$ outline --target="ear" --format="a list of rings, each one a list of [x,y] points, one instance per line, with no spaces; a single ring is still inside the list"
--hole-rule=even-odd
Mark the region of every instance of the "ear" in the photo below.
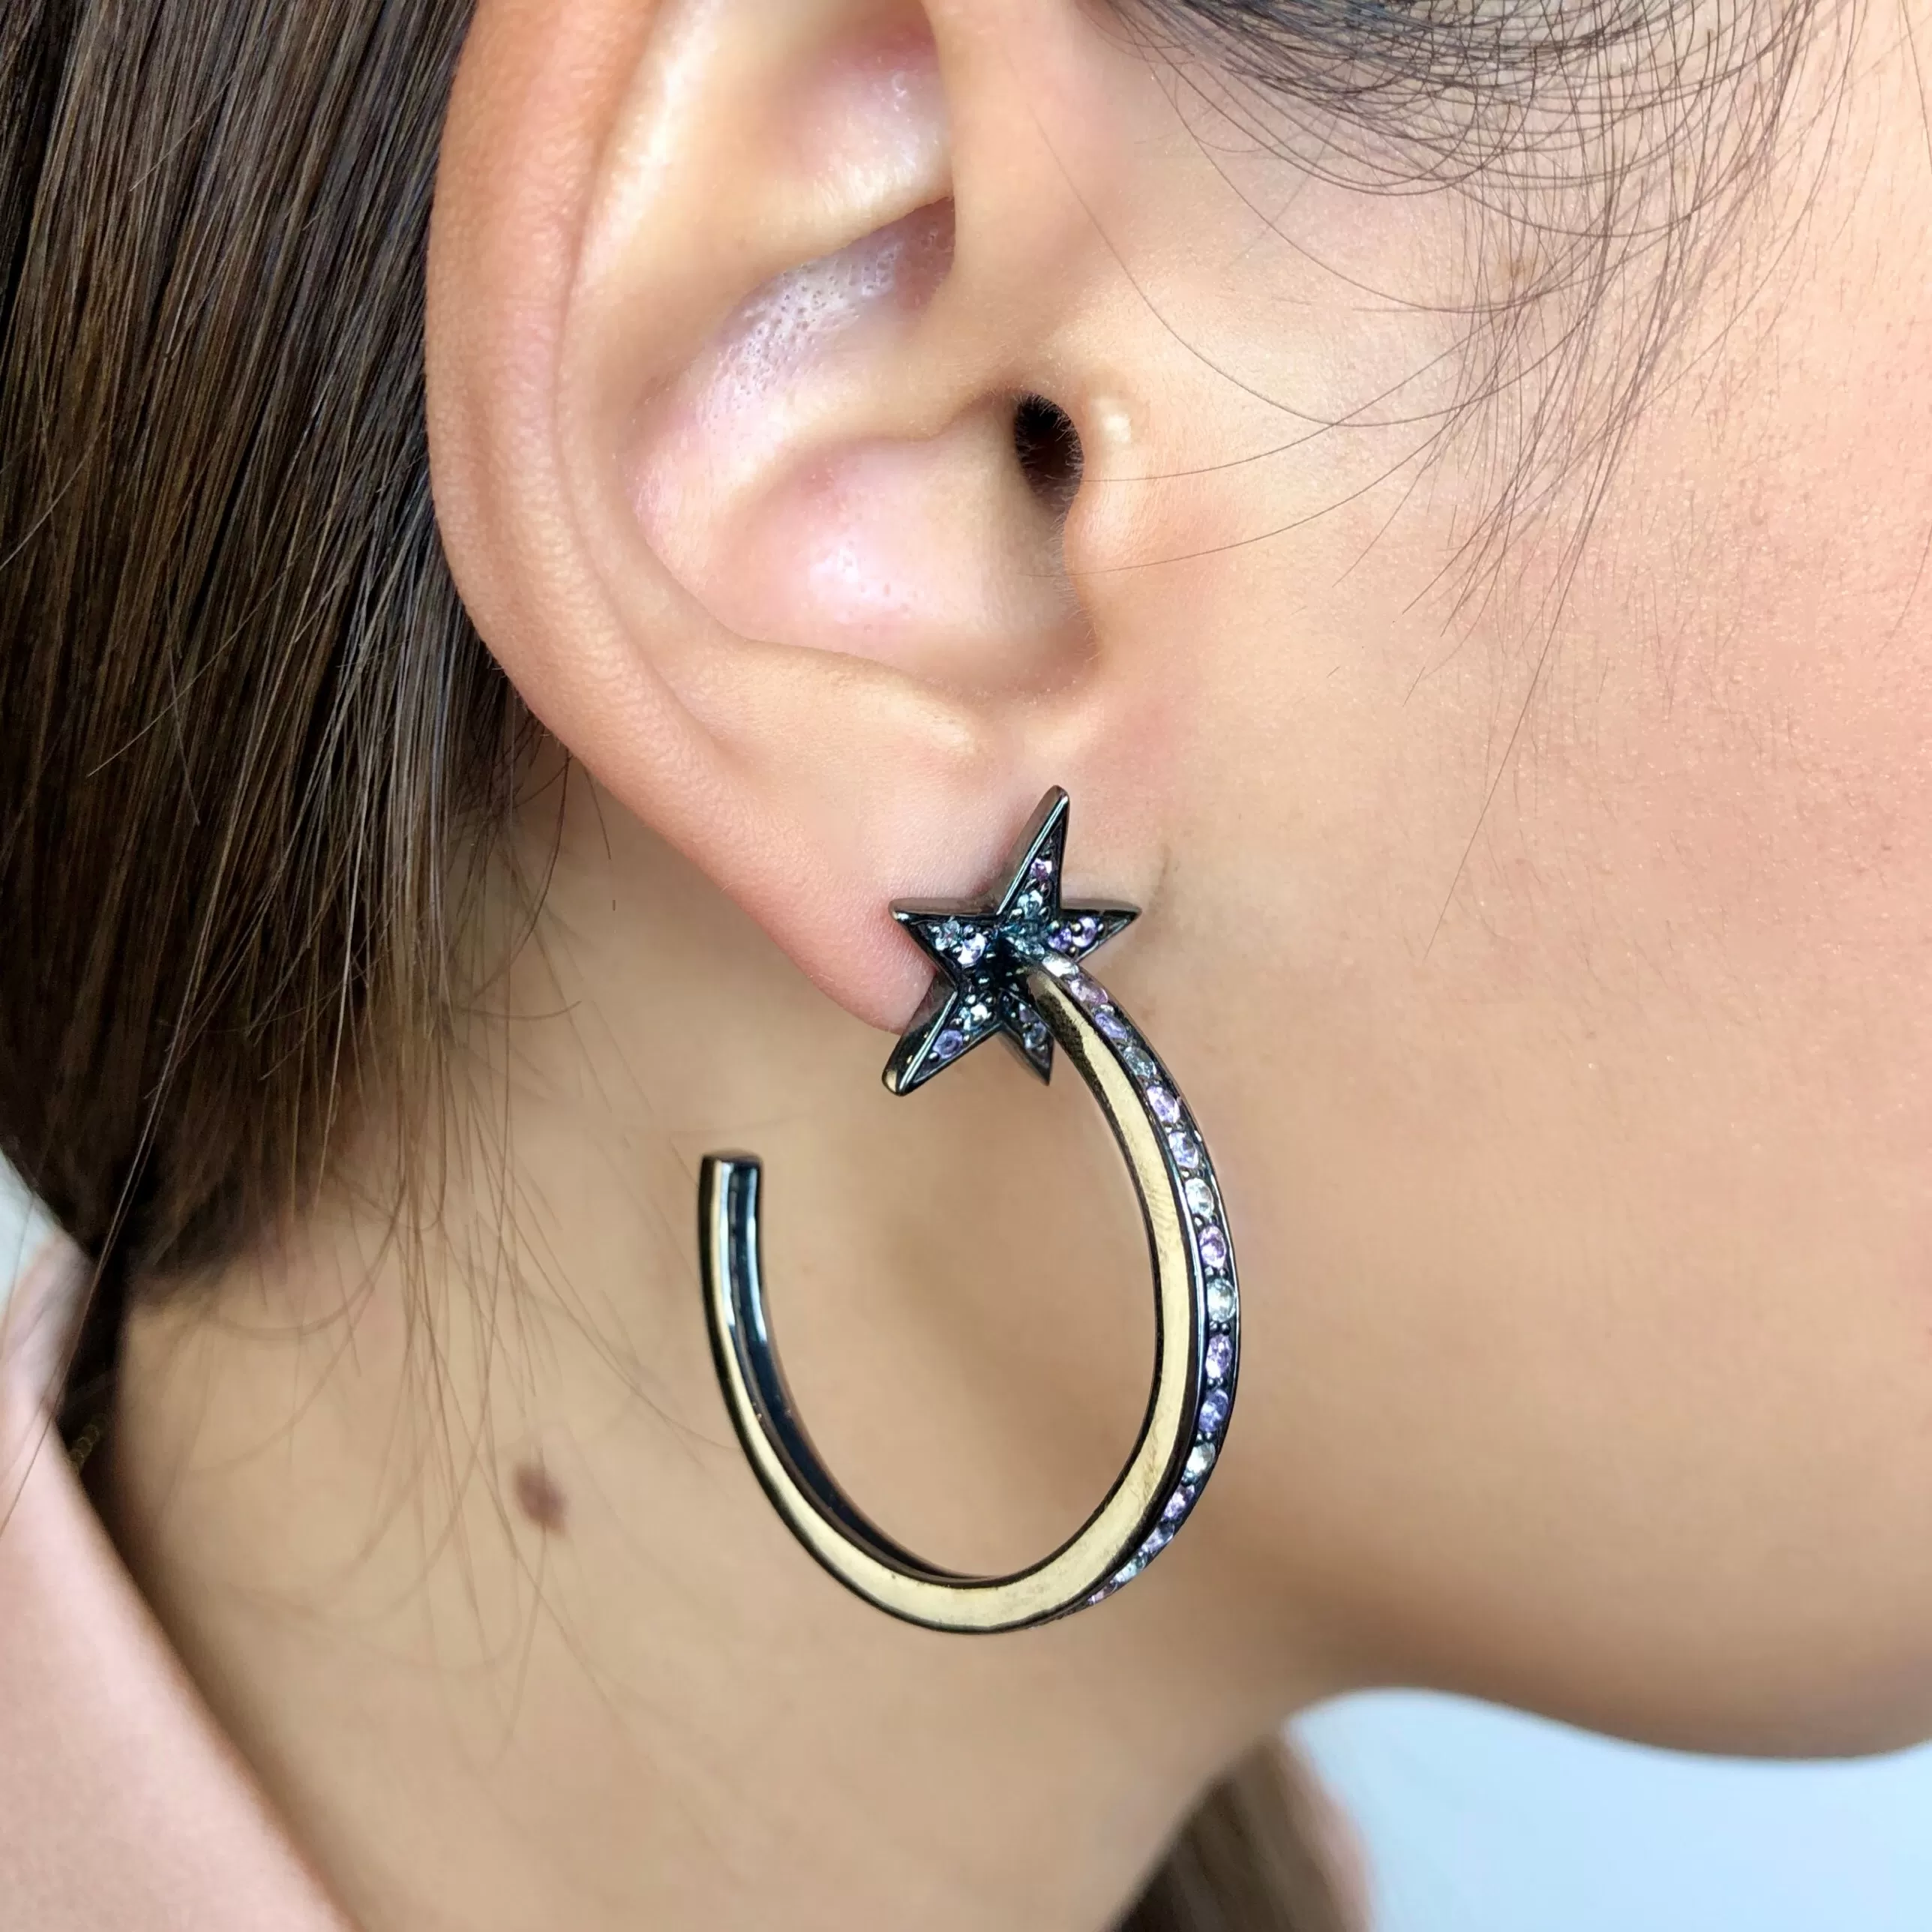
[[[1079,490],[1082,460],[1121,454],[1129,422],[1095,296],[1122,278],[1079,188],[1132,146],[1149,86],[1131,61],[1123,107],[1106,82],[1124,59],[1073,0],[483,0],[460,70],[439,179],[429,281],[428,365],[434,488],[452,569],[478,629],[536,714],[608,790],[734,894],[824,988],[875,1024],[902,1022],[928,976],[888,904],[977,888],[1050,784],[1074,794],[1076,888],[1144,895],[1160,868],[1172,667],[1115,634],[1106,600],[1122,530]]]

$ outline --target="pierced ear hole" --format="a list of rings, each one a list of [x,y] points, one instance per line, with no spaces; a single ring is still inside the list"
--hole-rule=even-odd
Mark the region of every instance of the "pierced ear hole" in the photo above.
[[[1084,466],[1084,452],[1078,430],[1069,415],[1049,400],[1036,394],[1022,397],[1015,406],[1013,427],[1014,450],[1023,476],[1036,497],[1061,515],[1069,508],[1079,488]]]

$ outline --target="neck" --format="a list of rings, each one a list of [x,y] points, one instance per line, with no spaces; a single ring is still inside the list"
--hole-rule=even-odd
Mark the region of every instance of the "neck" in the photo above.
[[[771,1285],[794,1388],[822,1449],[871,1514],[924,1555],[964,1570],[1018,1568],[1076,1528],[1126,1455],[1143,1404],[1152,1332],[1141,1238],[1104,1129],[1071,1081],[1042,1094],[991,1053],[904,1102],[880,1089],[883,1041],[820,1000],[731,908],[616,814],[569,813],[541,934],[506,976],[508,1014],[458,1070],[468,1105],[438,1214],[407,1241],[347,1197],[200,1296],[140,1316],[130,1330],[113,1467],[116,1528],[170,1633],[309,1852],[370,1930],[556,1924],[1100,1927],[1109,1922],[1206,1782],[1322,1681],[1293,1636],[1251,1622],[1237,1540],[1208,1508],[1168,1560],[1104,1608],[1036,1632],[967,1640],[898,1625],[842,1591],[790,1538],[742,1462],[714,1387],[695,1281],[694,1173],[709,1148],[749,1146],[766,1157]]]

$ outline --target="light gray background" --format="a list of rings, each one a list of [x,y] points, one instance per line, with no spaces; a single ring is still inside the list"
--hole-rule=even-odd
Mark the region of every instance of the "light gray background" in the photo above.
[[[1341,1700],[1304,1718],[1296,1730],[1367,1847],[1377,1908],[1375,1932],[1932,1932],[1932,1749],[1850,1764],[1744,1763],[1651,1751],[1487,1706],[1416,1693],[1386,1693]]]
[[[1744,1764],[1651,1752],[1459,1700],[1405,1692],[1344,1699],[1307,1716],[1296,1732],[1357,1828],[1367,1852],[1376,1904],[1376,1932],[1932,1932],[1932,1749],[1855,1765]],[[0,1300],[46,1226],[0,1163]]]
[[[3,1306],[13,1282],[23,1269],[26,1259],[47,1232],[45,1222],[6,1162],[0,1160],[0,1306]]]

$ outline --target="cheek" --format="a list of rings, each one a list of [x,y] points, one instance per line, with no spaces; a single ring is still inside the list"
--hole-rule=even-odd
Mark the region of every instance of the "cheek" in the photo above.
[[[1746,1143],[1807,1152],[1827,1172],[1850,1160],[1870,1179],[1915,1180],[1920,1204],[1905,1216],[1922,1244],[1932,1202],[1932,1019],[1925,994],[1932,941],[1932,621],[1912,619],[1932,519],[1932,458],[1887,462],[1888,440],[1869,406],[1891,384],[1867,398],[1840,388],[1828,416],[1775,389],[1723,441],[1684,433],[1666,416],[1619,495],[1597,558],[1576,587],[1576,626],[1529,754],[1552,805],[1519,820],[1519,860],[1544,883],[1519,893],[1532,957],[1540,932],[1559,932],[1590,977],[1583,1006],[1601,989],[1622,992],[1632,1022],[1682,1020],[1688,1070],[1708,1070],[1713,1105],[1728,1097]]]
[[[1199,931],[1249,908],[1244,942],[1222,955],[1224,1036],[1203,1041],[1195,1058],[1228,1070],[1222,1094],[1190,1093],[1243,1122],[1244,1276],[1252,1286],[1244,1399],[1268,1484],[1252,1507],[1406,1672],[1681,1743],[1762,1750],[1872,1748],[1932,1730],[1932,616],[1910,617],[1932,508],[1932,476],[1887,454],[1877,368],[1867,419],[1840,385],[1829,421],[1772,389],[1724,436],[1660,409],[1628,463],[1540,664],[1520,608],[1497,607],[1460,652],[1396,597],[1361,588],[1309,601],[1300,664],[1251,633],[1215,729],[1241,790],[1216,803],[1241,848],[1177,916]],[[1376,552],[1387,577],[1432,553],[1432,530]],[[1886,458],[1884,502],[1858,483]]]
[[[1441,1418],[1479,1468],[1504,1471],[1528,1521],[1567,1527],[1538,1553],[1505,1532],[1491,1554],[1552,1592],[1551,1616],[1594,1634],[1609,1665],[1653,1660],[1652,1685],[1601,1711],[1588,1683],[1558,1685],[1588,1714],[1696,1742],[1804,1749],[1897,1742],[1932,1726],[1932,1011],[1925,996],[1932,939],[1932,662],[1922,634],[1896,632],[1918,544],[1903,520],[1879,532],[1850,488],[1822,494],[1762,464],[1749,498],[1704,487],[1707,471],[1634,472],[1536,698],[1506,781],[1416,998],[1432,1024],[1413,1045],[1448,1076],[1424,1163],[1436,1177],[1462,1342],[1424,1318],[1464,1382]],[[1496,1668],[1515,1672],[1537,1648],[1522,1637]],[[1556,1647],[1534,1669],[1574,1669]]]
[[[1434,873],[1437,895],[1340,906],[1318,860],[1238,964],[1256,982],[1238,1030],[1193,1057],[1239,1070],[1194,1102],[1238,1118],[1249,1159],[1230,1180],[1251,1304],[1244,1395],[1266,1484],[1253,1508],[1295,1563],[1341,1580],[1339,1615],[1408,1675],[1679,1744],[1747,1750],[1870,1748],[1932,1731],[1932,1034],[1922,992],[1932,878],[1909,839],[1887,854],[1888,829],[1909,819],[1916,766],[1859,766],[1860,788],[1792,758],[1773,783],[1712,713],[1710,744],[1650,729],[1633,707],[1628,782],[1544,743],[1520,796],[1502,797],[1433,947],[1429,934],[1455,860]],[[1420,788],[1398,820],[1412,830],[1434,815]]]

